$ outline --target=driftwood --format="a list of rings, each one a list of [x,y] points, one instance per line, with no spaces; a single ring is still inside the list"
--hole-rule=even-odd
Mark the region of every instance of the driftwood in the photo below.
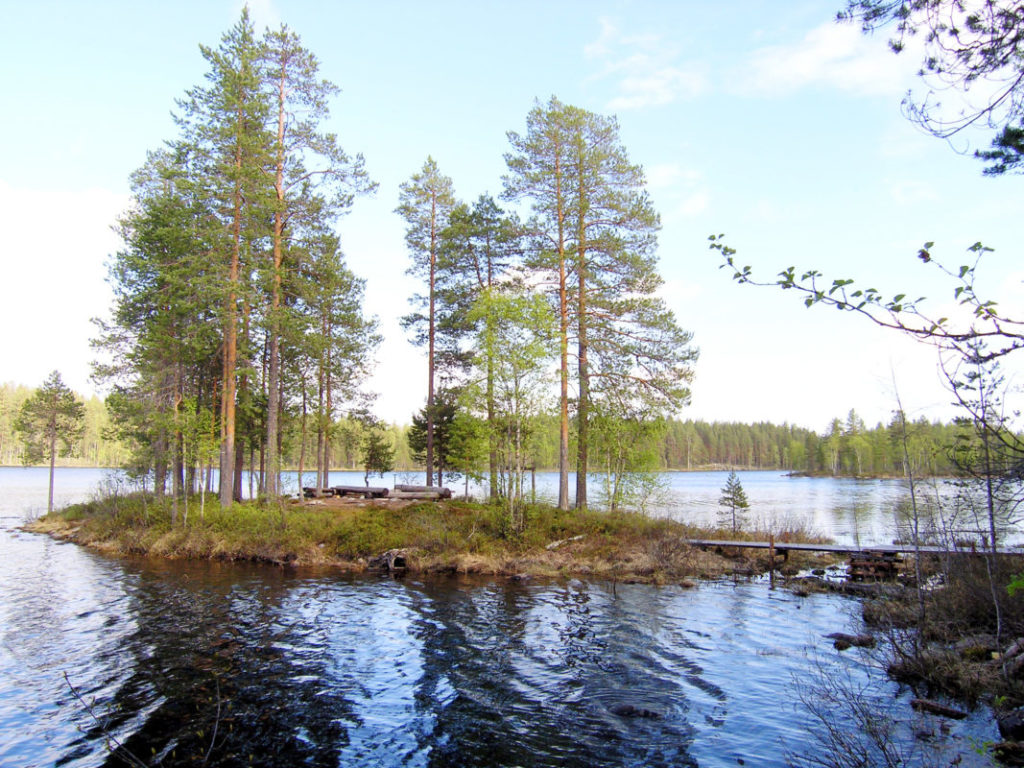
[[[370,569],[385,570],[392,572],[406,569],[407,565],[407,550],[403,549],[391,549],[376,557],[370,559],[367,564]]]
[[[932,700],[922,699],[913,699],[910,703],[912,708],[919,711],[959,720],[967,717],[968,713],[963,711],[948,707]]]
[[[585,535],[578,535],[567,539],[557,540],[545,546],[546,551],[552,551],[566,543],[577,541],[584,539]]]

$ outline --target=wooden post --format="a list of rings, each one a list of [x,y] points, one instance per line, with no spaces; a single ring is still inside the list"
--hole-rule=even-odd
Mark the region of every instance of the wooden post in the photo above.
[[[770,589],[774,590],[775,584],[774,570],[775,554],[774,535],[773,533],[769,535],[769,563]]]

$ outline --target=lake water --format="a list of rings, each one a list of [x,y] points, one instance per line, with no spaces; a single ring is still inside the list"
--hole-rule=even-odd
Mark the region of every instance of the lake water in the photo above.
[[[813,723],[800,701],[799,689],[820,672],[867,688],[878,710],[908,717],[897,736],[909,747],[924,745],[910,731],[924,728],[935,736],[928,744],[951,745],[964,753],[962,765],[982,765],[969,741],[996,738],[989,716],[981,709],[944,736],[933,719],[909,715],[909,694],[876,673],[865,651],[835,652],[825,633],[860,631],[858,600],[825,593],[804,598],[758,583],[704,582],[695,589],[573,581],[515,582],[489,579],[352,577],[333,572],[221,563],[117,560],[17,529],[45,504],[45,470],[0,470],[0,766],[122,766],[126,749],[147,765],[390,766],[782,766],[788,753],[813,751]],[[783,480],[753,473],[741,476],[753,503],[773,487],[807,489],[808,500],[778,489],[773,502],[778,509],[806,509],[845,494],[817,480]],[[58,497],[66,502],[89,494],[98,474],[68,469],[58,476]],[[698,479],[692,511],[717,501],[719,476]]]
[[[799,525],[844,544],[870,544],[889,543],[897,536],[896,511],[908,498],[904,482],[896,479],[862,480],[847,478],[790,477],[778,471],[751,471],[738,473],[751,506],[747,517],[763,529]],[[719,500],[728,472],[668,472],[660,475],[662,486],[647,502],[648,512],[702,525],[715,523],[720,509]],[[41,468],[0,467],[0,485],[16,508],[39,514],[45,513],[47,469]],[[117,473],[97,469],[66,468],[56,470],[55,506],[87,497],[117,482]],[[557,498],[557,472],[539,472],[536,476],[537,497],[549,501]],[[403,472],[371,478],[370,485],[393,487],[396,483],[423,484],[423,474]],[[362,472],[331,471],[330,485],[364,485]],[[284,490],[295,493],[298,487],[297,472],[286,472],[283,476]],[[598,502],[599,477],[591,480],[593,501]],[[470,493],[481,497],[483,490],[471,484]],[[450,485],[457,494],[463,493],[463,484]],[[316,478],[306,473],[305,484],[313,483]],[[243,490],[248,491],[248,475],[244,475]]]

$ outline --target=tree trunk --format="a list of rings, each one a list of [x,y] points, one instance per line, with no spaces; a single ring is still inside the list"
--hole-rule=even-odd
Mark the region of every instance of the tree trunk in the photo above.
[[[332,392],[331,369],[332,362],[330,348],[327,352],[327,364],[325,373],[326,407],[324,451],[324,488],[328,487],[330,482],[331,453],[331,435],[333,423],[333,397]],[[328,319],[328,334],[330,335],[333,331],[332,325]]]
[[[282,60],[278,90],[278,119],[275,188],[277,204],[273,221],[273,264],[271,310],[269,333],[268,407],[266,431],[267,493],[272,499],[280,495],[280,455],[278,445],[279,419],[280,337],[281,272],[283,257],[282,247],[284,223],[284,149],[285,127],[286,63]]]
[[[559,495],[558,506],[560,510],[568,510],[569,421],[568,412],[568,330],[569,326],[564,237],[564,222],[565,214],[561,188],[562,184],[561,157],[558,153],[555,159],[555,169],[558,227],[559,279],[560,363],[560,431],[559,454]]]
[[[49,428],[49,455],[50,461],[49,470],[48,493],[48,501],[47,514],[52,513],[53,509],[54,480],[55,470],[55,461],[57,450],[56,412],[51,417]]]
[[[435,341],[435,294],[436,260],[436,211],[437,197],[436,190],[431,189],[431,223],[429,265],[428,352],[428,391],[426,415],[426,483],[428,487],[433,485],[434,451],[434,413]]]
[[[166,491],[167,459],[166,442],[166,430],[160,429],[154,444],[154,494],[157,498],[161,498],[165,495]]]
[[[299,457],[298,462],[298,475],[297,492],[302,499],[303,489],[303,479],[307,437],[307,396],[305,379],[303,374],[302,379],[302,406]]]
[[[587,487],[589,424],[589,380],[587,327],[586,244],[581,212],[581,220],[577,231],[578,315],[577,319],[578,331],[578,364],[579,394],[577,412],[577,443],[576,494],[575,505],[577,509],[583,510],[587,509]],[[579,183],[582,190],[583,181],[581,177]],[[580,174],[582,176],[582,162]]]
[[[492,501],[496,501],[499,497],[498,478],[498,460],[497,440],[494,429],[496,407],[494,397],[494,367],[493,354],[489,354],[487,362],[486,402],[488,429],[488,441],[489,451],[488,455],[489,469],[489,496]]]
[[[222,377],[220,475],[220,501],[222,508],[230,508],[235,496],[233,466],[235,458],[236,383],[235,379],[237,359],[237,294],[239,275],[241,245],[242,195],[240,180],[236,180],[233,193],[232,250],[229,271],[229,289],[225,304],[225,324]],[[240,143],[235,146],[235,170],[240,174],[242,166],[242,151]],[[242,120],[240,107],[238,121]]]

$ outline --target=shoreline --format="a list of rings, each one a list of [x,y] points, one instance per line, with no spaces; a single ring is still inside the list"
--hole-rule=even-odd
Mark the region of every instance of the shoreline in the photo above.
[[[109,555],[254,562],[277,566],[324,567],[350,573],[388,571],[399,557],[404,572],[422,574],[473,574],[510,577],[579,578],[692,586],[692,581],[768,571],[769,555],[749,550],[707,551],[686,544],[686,539],[705,537],[711,532],[671,520],[630,513],[564,512],[538,504],[529,509],[523,531],[510,531],[500,509],[466,502],[380,504],[348,501],[331,505],[290,502],[271,507],[245,503],[224,511],[210,504],[201,519],[197,503],[190,504],[188,520],[171,525],[169,503],[133,496],[69,506],[24,525],[24,530],[71,542]],[[791,576],[802,568],[823,567],[835,558],[802,553],[775,565]],[[799,530],[775,535],[778,541],[812,540]],[[765,534],[749,532],[742,538],[753,539]]]

